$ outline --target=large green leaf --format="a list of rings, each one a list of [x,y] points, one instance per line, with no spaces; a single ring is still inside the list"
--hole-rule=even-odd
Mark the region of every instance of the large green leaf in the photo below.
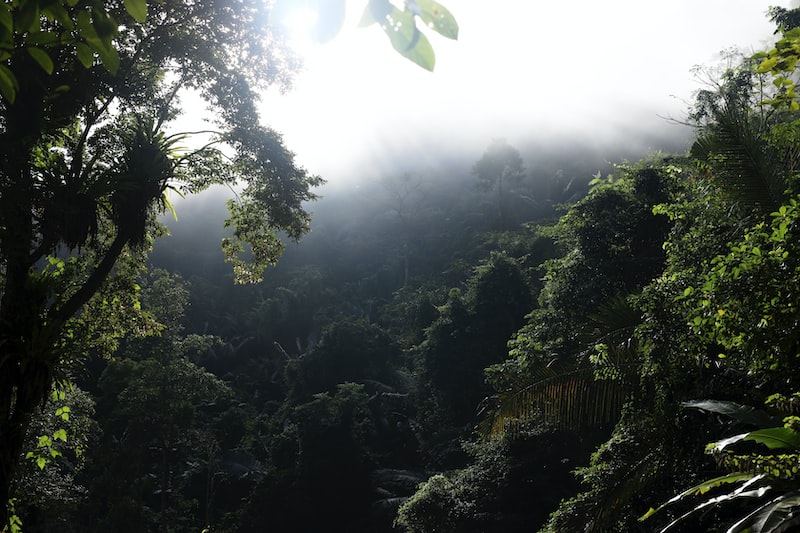
[[[98,55],[105,68],[112,74],[116,74],[119,67],[119,56],[117,51],[111,42],[111,37],[107,36],[101,37],[97,31],[97,26],[103,26],[105,31],[109,30],[101,23],[93,22],[90,16],[87,12],[83,11],[78,14],[78,27],[80,35],[84,40]],[[79,59],[85,65],[83,58],[79,55]]]
[[[365,8],[359,23],[359,27],[366,27],[378,22],[383,22],[391,15],[394,8],[388,0],[370,0]]]
[[[774,427],[751,432],[744,437],[744,441],[754,441],[765,445],[770,449],[800,449],[800,434],[786,427]]]
[[[9,34],[13,33],[13,19],[10,8],[7,4],[3,3],[0,6],[0,26]]]
[[[84,43],[75,43],[76,55],[80,63],[86,68],[88,68],[92,66],[94,62],[94,55],[90,47]]]
[[[47,74],[52,74],[54,69],[54,64],[52,60],[48,54],[43,50],[39,48],[33,47],[29,47],[27,50],[28,53]]]
[[[753,407],[726,401],[704,400],[683,402],[681,406],[721,414],[727,416],[739,422],[763,428],[772,427],[782,422],[781,418],[772,416],[762,410],[759,410]]]
[[[147,5],[146,0],[124,0],[124,6],[126,10],[136,21],[140,23],[144,23],[146,19],[147,15]]]
[[[766,476],[762,473],[761,475],[753,476],[733,491],[706,500],[674,520],[660,531],[664,533],[696,513],[704,512],[708,508],[743,498],[748,500],[761,498],[773,488],[769,485],[757,486],[756,488],[752,488],[759,482],[763,480]]]
[[[753,479],[755,475],[751,473],[736,472],[728,475],[722,476],[705,481],[686,490],[675,496],[655,509],[651,508],[637,520],[644,521],[667,506],[689,497],[702,495],[713,489],[726,484],[737,483],[741,481]]]
[[[710,443],[706,446],[706,453],[715,453],[719,452],[723,450],[730,445],[743,440],[750,434],[747,433],[742,433],[716,442]]]
[[[450,12],[441,4],[433,0],[416,0],[416,4],[419,9],[419,16],[429,27],[445,37],[455,40],[458,38],[458,34],[459,28],[456,20]]]
[[[0,93],[7,100],[12,103],[15,101],[16,93],[19,87],[18,82],[12,71],[4,65],[0,64]]]
[[[731,526],[726,533],[734,533],[747,531],[749,533],[765,533],[774,531],[779,527],[784,526],[789,519],[794,518],[794,515],[800,505],[800,492],[794,491],[780,496],[757,508],[746,516]]]
[[[389,38],[395,50],[418,65],[428,70],[433,71],[435,64],[435,55],[428,39],[416,26],[414,14],[410,11],[401,11],[396,8],[392,7],[392,11],[386,21],[382,21],[382,28]]]

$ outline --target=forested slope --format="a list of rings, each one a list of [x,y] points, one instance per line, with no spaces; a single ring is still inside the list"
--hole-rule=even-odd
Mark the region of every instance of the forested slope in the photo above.
[[[563,161],[494,141],[466,167],[386,176],[351,190],[331,189],[316,205],[310,234],[258,283],[240,286],[214,246],[227,234],[204,226],[227,216],[208,209],[174,225],[173,237],[156,240],[148,269],[136,279],[144,322],[84,364],[75,364],[31,424],[14,482],[14,512],[26,531],[336,531],[481,532],[546,531],[790,531],[800,520],[798,371],[800,244],[797,237],[800,118],[794,84],[799,36],[797,12],[774,9],[771,15],[785,37],[774,51],[754,58],[737,55],[696,96],[686,121],[695,133],[688,153],[656,153],[610,166],[575,154]]]

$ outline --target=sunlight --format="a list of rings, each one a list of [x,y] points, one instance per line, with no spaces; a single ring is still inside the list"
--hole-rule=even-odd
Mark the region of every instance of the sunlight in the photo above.
[[[306,57],[319,45],[314,35],[318,22],[318,11],[310,7],[297,7],[289,12],[280,22],[286,29],[290,45],[294,51],[302,57]]]

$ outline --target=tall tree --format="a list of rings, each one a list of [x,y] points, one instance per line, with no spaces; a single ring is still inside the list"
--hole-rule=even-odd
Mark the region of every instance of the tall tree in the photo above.
[[[508,144],[505,139],[494,139],[482,157],[473,167],[473,172],[478,179],[478,185],[482,190],[489,191],[497,188],[497,202],[498,218],[501,228],[506,226],[506,215],[503,204],[504,186],[518,182],[522,179],[524,170],[522,159],[518,150]]]
[[[268,3],[260,0],[228,0],[149,2],[142,0],[8,0],[0,4],[0,250],[0,503],[0,523],[7,523],[6,503],[31,413],[46,399],[54,379],[92,352],[110,352],[123,332],[154,330],[154,322],[140,312],[135,279],[156,226],[155,216],[165,208],[164,191],[170,186],[194,193],[218,182],[243,187],[237,201],[230,204],[232,235],[222,244],[240,282],[258,279],[265,266],[278,258],[282,248],[276,230],[298,239],[307,231],[309,218],[300,203],[315,198],[309,189],[321,181],[297,166],[277,133],[258,124],[256,89],[266,84],[286,85],[294,63],[268,22]],[[176,95],[185,88],[200,93],[218,118],[209,142],[195,151],[176,151],[175,138],[164,134],[165,126],[183,113]],[[251,262],[241,257],[247,243]]]

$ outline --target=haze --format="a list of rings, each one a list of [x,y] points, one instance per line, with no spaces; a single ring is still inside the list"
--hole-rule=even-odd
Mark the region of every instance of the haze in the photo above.
[[[320,45],[309,43],[295,24],[294,42],[305,59],[305,69],[297,76],[293,90],[283,95],[274,90],[265,96],[262,109],[264,121],[283,133],[288,145],[309,169],[337,185],[365,175],[393,174],[431,166],[442,160],[475,162],[492,138],[504,137],[513,145],[546,148],[584,143],[609,152],[606,158],[634,156],[650,149],[684,149],[688,132],[664,120],[665,116],[682,117],[693,92],[701,86],[690,70],[696,65],[718,65],[722,50],[736,46],[747,53],[768,46],[774,28],[764,15],[774,0],[732,0],[653,2],[637,0],[550,2],[451,0],[445,3],[460,23],[458,42],[430,35],[437,57],[435,73],[428,73],[395,53],[379,28],[357,29],[365,1],[351,1],[343,30],[330,42]]]

